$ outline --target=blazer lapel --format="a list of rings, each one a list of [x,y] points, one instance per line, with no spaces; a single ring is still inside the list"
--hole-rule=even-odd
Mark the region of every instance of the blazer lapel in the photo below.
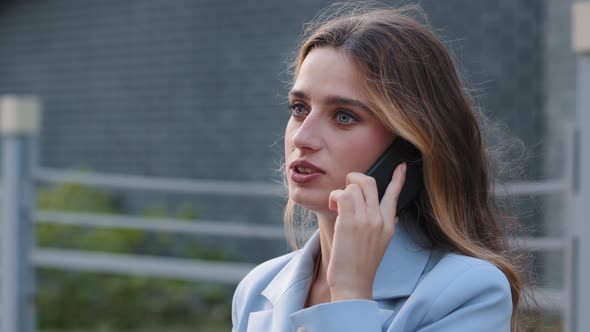
[[[269,331],[268,327],[272,325],[272,316],[273,310],[271,309],[269,310],[260,311],[256,312],[252,312],[249,314],[248,321],[247,332],[254,332]]]
[[[396,227],[394,235],[385,252],[381,263],[376,274],[373,286],[373,296],[374,300],[381,300],[409,296],[416,287],[421,277],[430,258],[431,250],[428,246],[428,241],[420,232],[409,232],[409,224],[415,222],[415,218],[409,215],[402,215]]]
[[[320,244],[319,231],[316,231],[292,259],[273,279],[261,293],[272,305],[272,309],[251,313],[249,317],[248,331],[266,331],[270,325],[273,332],[291,331],[289,315],[302,309],[312,278],[315,260],[320,251]],[[417,285],[428,261],[430,256],[430,250],[419,245],[424,238],[414,238],[414,234],[409,234],[406,224],[416,221],[410,216],[402,216],[396,227],[395,233],[387,248],[374,280],[373,297],[375,301],[409,296]],[[380,309],[379,314],[382,326],[390,319],[394,312],[388,309]]]
[[[402,214],[396,226],[395,233],[386,250],[376,273],[373,285],[373,300],[377,301],[380,307],[379,312],[380,323],[383,329],[386,329],[391,319],[396,314],[394,310],[389,309],[390,305],[382,301],[399,298],[404,298],[410,296],[420,281],[431,255],[431,249],[428,248],[426,238],[418,232],[410,233],[408,227],[411,223],[415,223],[416,218],[408,214]]]
[[[274,308],[264,311],[250,314],[249,320],[254,320],[249,324],[248,331],[267,331],[269,326],[273,326],[269,331],[291,331],[291,325],[289,319],[289,315],[303,308],[306,296],[312,279],[315,260],[320,251],[320,245],[319,232],[316,231],[306,243],[304,247],[298,251],[289,263],[282,269],[262,292],[262,295],[266,297],[271,303]],[[260,325],[257,323],[265,323]],[[266,327],[261,329],[262,326]]]

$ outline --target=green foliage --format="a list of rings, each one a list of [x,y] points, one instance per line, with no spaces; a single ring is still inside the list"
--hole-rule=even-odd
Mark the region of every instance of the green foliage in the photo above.
[[[74,248],[83,250],[117,252],[129,252],[129,249],[136,248],[144,235],[140,231],[132,230],[86,229],[74,226],[66,226],[50,224],[42,224],[37,227],[37,242],[39,247],[58,246],[62,248]],[[39,188],[37,192],[37,208],[43,210],[52,210],[68,212],[81,212],[112,215],[118,213],[114,198],[105,192],[73,183],[68,183],[57,186],[53,189],[47,188]]]
[[[138,328],[142,326],[190,324],[197,330],[205,322],[216,321],[225,326],[230,317],[231,289],[219,285],[203,283],[130,276],[113,275],[102,273],[86,273],[47,269],[37,269],[38,292],[37,303],[40,328],[88,328],[112,331],[122,328]],[[124,229],[104,229],[54,224],[37,224],[36,229],[37,243],[39,247],[65,248],[78,250],[180,257],[214,260],[231,260],[231,256],[224,251],[207,248],[196,240],[185,235],[155,233]],[[39,188],[37,194],[38,209],[110,215],[120,214],[115,197],[106,192],[74,183],[67,183],[51,188]],[[158,205],[143,212],[145,217],[179,218],[193,220],[198,216],[191,205],[185,204],[174,215]]]

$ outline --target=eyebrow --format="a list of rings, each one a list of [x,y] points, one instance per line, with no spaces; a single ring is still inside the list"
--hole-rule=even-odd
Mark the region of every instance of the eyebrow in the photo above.
[[[373,113],[370,108],[359,100],[338,96],[328,96],[324,99],[324,103],[328,105],[347,105],[357,107],[362,109],[370,114]],[[289,92],[289,96],[304,99],[310,99],[303,91],[297,90],[292,90]]]

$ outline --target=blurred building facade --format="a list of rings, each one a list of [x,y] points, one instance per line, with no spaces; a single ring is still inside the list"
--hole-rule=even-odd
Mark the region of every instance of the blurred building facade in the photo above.
[[[107,173],[223,180],[281,182],[279,168],[283,152],[282,135],[288,117],[286,99],[290,79],[287,65],[303,25],[330,2],[302,0],[284,1],[200,1],[178,0],[87,1],[61,0],[47,1],[15,0],[0,2],[0,94],[32,94],[42,98],[44,108],[39,161],[43,167],[80,168]],[[525,172],[527,178],[540,179],[561,176],[564,138],[563,123],[575,120],[575,57],[570,45],[570,0],[425,0],[419,2],[427,13],[430,24],[453,51],[466,82],[487,115],[523,141],[530,159]],[[170,207],[187,201],[194,205],[199,217],[205,219],[282,224],[282,201],[255,198],[134,193],[122,195],[121,204],[132,213],[151,203],[164,201]],[[558,222],[562,206],[559,197],[532,197],[524,202],[523,221],[534,235],[562,235],[564,224]],[[285,251],[285,244],[250,244],[257,249],[246,259],[260,261]],[[546,283],[560,283],[559,270],[543,272]],[[228,240],[238,248],[247,242]],[[516,146],[511,152],[517,157],[521,150]]]

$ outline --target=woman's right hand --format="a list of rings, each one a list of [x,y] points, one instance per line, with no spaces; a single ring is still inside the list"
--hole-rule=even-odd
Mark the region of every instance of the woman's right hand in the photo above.
[[[386,249],[393,236],[397,219],[395,212],[398,198],[405,180],[406,164],[402,163],[394,171],[392,179],[380,203],[379,203],[376,183],[374,178],[361,173],[354,172],[347,175],[345,189],[332,191],[329,198],[329,208],[338,212],[334,229],[334,236],[327,274],[327,281],[330,288],[332,301],[338,301],[350,299],[372,299],[372,291],[375,275],[380,264]]]

